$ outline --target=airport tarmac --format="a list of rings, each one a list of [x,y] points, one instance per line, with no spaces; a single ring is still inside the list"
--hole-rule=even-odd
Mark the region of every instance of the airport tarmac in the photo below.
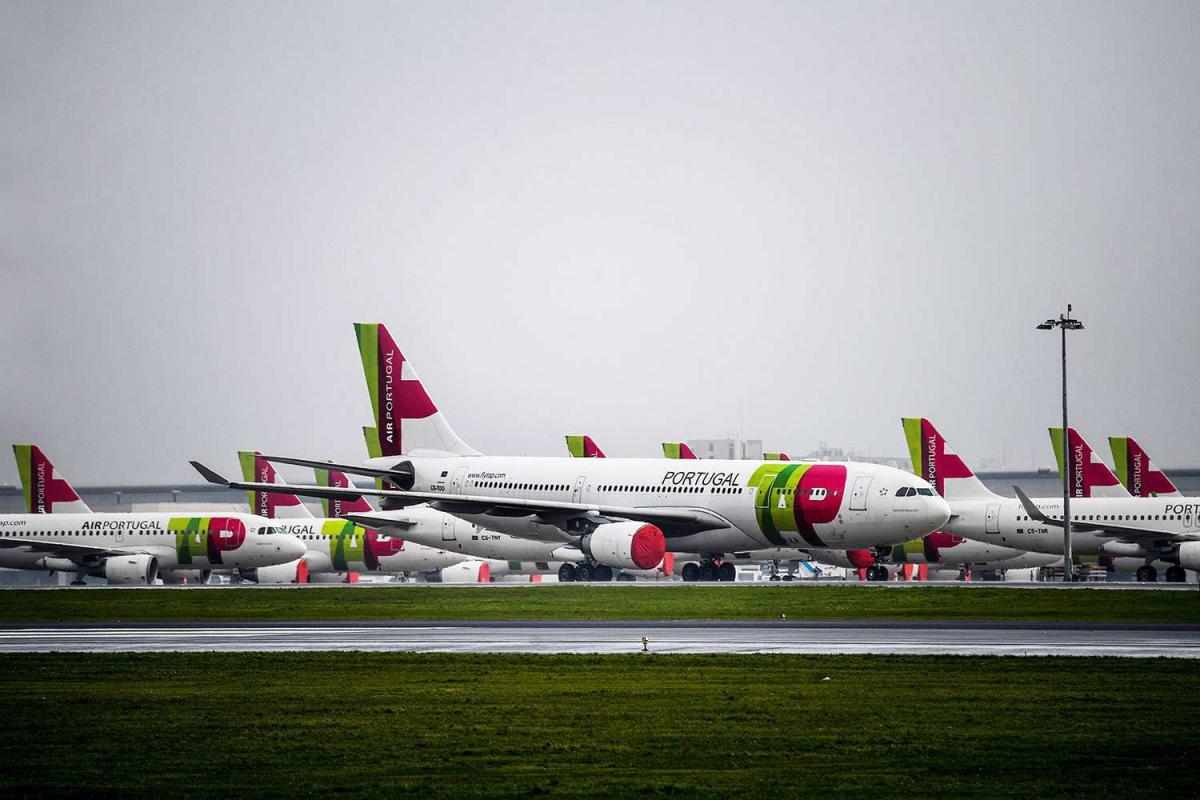
[[[643,652],[643,636],[651,653],[759,653],[1157,657],[1200,658],[1200,625],[1137,625],[1115,624],[847,622],[573,621],[462,622],[422,623],[262,623],[26,624],[0,625],[0,652],[202,652],[381,651],[472,653],[611,654]]]

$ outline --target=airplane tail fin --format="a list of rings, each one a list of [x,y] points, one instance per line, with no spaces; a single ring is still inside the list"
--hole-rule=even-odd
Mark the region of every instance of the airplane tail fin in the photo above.
[[[1129,497],[1130,494],[1113,473],[1077,431],[1074,427],[1067,429],[1066,445],[1071,455],[1071,465],[1067,480],[1072,497]],[[1049,432],[1060,476],[1064,475],[1065,461],[1064,437],[1062,428],[1050,427]]]
[[[763,455],[764,460],[773,461],[784,461],[786,462],[791,460],[788,454],[782,452],[770,453],[765,452]]]
[[[248,491],[251,513],[270,519],[290,519],[313,518],[312,513],[295,494],[279,492]],[[244,481],[251,483],[278,483],[285,485],[270,462],[262,458],[258,451],[239,451],[238,455]]]
[[[422,453],[428,455],[480,455],[456,435],[429,396],[411,364],[402,354],[384,325],[375,323],[355,323],[355,331],[372,408],[379,433],[381,456]]]
[[[568,435],[566,438],[567,447],[572,457],[579,458],[605,458],[605,455],[595,443],[589,435]]]
[[[698,460],[698,458],[688,445],[683,442],[664,442],[662,445],[664,456],[669,459]]]
[[[24,494],[25,511],[32,514],[43,513],[91,513],[90,509],[64,477],[57,473],[52,463],[35,444],[14,444],[13,449]]]
[[[945,439],[927,418],[902,418],[902,423],[913,466],[914,472],[933,486],[940,495],[949,500],[984,499],[997,496],[984,485],[959,456],[950,449]]]
[[[332,498],[325,498],[321,500],[325,518],[340,518],[350,514],[373,513],[375,510],[363,496],[352,499]],[[351,488],[351,482],[346,474],[336,470],[314,469],[317,485],[322,486],[342,488]]]
[[[1117,477],[1129,493],[1136,497],[1171,496],[1180,496],[1181,494],[1170,478],[1156,467],[1145,450],[1131,437],[1109,437],[1110,448],[1113,454]]]

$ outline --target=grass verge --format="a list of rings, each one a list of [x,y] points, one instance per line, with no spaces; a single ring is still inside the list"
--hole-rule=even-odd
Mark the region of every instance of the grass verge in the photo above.
[[[1200,688],[1200,670],[1185,660],[960,658],[827,656],[493,656],[327,653],[315,654],[0,655],[6,690],[0,694],[0,795],[256,796],[651,796],[674,797],[842,796],[1005,797],[1192,795],[1200,748],[1193,733],[1200,724],[1200,711],[1189,700]]]
[[[0,622],[38,622],[287,620],[692,619],[776,619],[783,612],[791,619],[981,620],[1039,621],[1200,622],[1200,592],[1004,589],[948,587],[914,587],[910,589],[850,586],[791,587],[787,586],[693,586],[659,587],[554,585],[535,587],[462,587],[428,586],[297,589],[13,590],[0,592]]]

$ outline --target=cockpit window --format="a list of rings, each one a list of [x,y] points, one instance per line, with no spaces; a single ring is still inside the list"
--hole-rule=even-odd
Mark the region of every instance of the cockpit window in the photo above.
[[[260,531],[260,535],[271,535],[276,533],[275,528],[270,526],[264,526]]]
[[[929,488],[925,487],[921,487],[916,489],[916,493],[920,495],[927,496],[933,496],[933,491]]]
[[[915,493],[912,487],[905,486],[898,489],[896,493],[896,497],[906,497],[910,495]]]

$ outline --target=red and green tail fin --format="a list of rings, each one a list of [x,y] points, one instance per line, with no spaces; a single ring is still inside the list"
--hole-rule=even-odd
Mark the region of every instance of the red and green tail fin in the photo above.
[[[927,418],[902,418],[902,423],[913,466],[914,473],[932,485],[939,494],[949,500],[982,499],[996,496],[973,473],[960,456],[950,449],[945,439]]]
[[[1127,497],[1131,495],[1112,472],[1077,431],[1072,427],[1067,430],[1066,444],[1071,455],[1070,469],[1066,470],[1068,486],[1072,497]],[[1064,475],[1064,440],[1062,428],[1050,427],[1049,432],[1060,476]]]
[[[1110,446],[1114,459],[1117,477],[1129,493],[1135,497],[1180,496],[1180,492],[1170,479],[1154,465],[1146,451],[1131,437],[1109,437]]]
[[[781,452],[769,453],[765,452],[763,455],[764,460],[773,461],[789,461],[791,460],[788,454]]]
[[[566,435],[566,441],[567,447],[572,457],[579,458],[605,458],[605,455],[590,437],[586,435]]]
[[[384,325],[375,323],[354,323],[355,331],[368,390],[380,438],[381,456],[395,456],[408,453],[423,453],[429,455],[479,455],[456,435],[429,396],[411,364],[399,349]]]
[[[248,491],[251,513],[271,519],[287,519],[312,518],[313,515],[296,494],[282,492]],[[278,483],[284,486],[272,464],[261,457],[258,451],[239,451],[238,455],[244,481],[256,483]]]
[[[352,513],[370,513],[375,510],[364,497],[360,496],[352,499],[332,498],[323,498],[321,502],[324,510],[324,516],[328,518],[340,518]],[[314,469],[317,485],[341,488],[351,488],[352,484],[346,474],[337,470]]]
[[[31,444],[14,444],[13,449],[24,494],[26,513],[91,513],[90,509],[64,477],[59,474],[37,445]]]
[[[698,460],[698,458],[688,445],[683,442],[664,442],[662,445],[664,456],[669,459]]]

